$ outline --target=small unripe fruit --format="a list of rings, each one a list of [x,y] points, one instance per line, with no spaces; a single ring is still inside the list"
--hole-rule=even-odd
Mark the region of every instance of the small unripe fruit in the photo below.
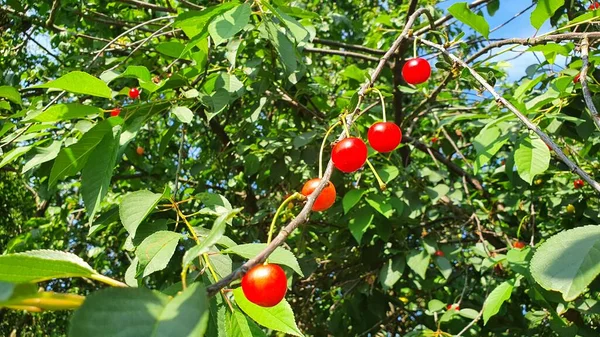
[[[566,207],[566,211],[569,213],[574,213],[576,210],[574,205],[570,204],[569,203]]]
[[[137,155],[141,156],[143,155],[145,150],[144,149],[143,147],[139,146],[138,146],[136,150]]]
[[[542,179],[538,179],[533,182],[537,185],[541,185],[543,182],[543,180]]]

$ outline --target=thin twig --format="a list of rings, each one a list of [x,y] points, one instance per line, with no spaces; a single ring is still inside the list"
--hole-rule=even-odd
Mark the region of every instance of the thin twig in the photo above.
[[[54,0],[49,16],[45,24],[48,28],[49,27],[53,26],[58,10],[60,7],[60,0]]]
[[[522,113],[507,100],[495,91],[495,89],[480,75],[464,61],[448,51],[442,46],[427,40],[421,40],[422,43],[441,51],[462,67],[467,69],[476,80],[489,92],[490,92],[498,104],[502,104],[509,110],[519,118],[519,120],[542,139],[555,153],[558,158],[571,169],[572,172],[577,174],[584,180],[592,186],[596,191],[600,193],[600,184],[593,179],[575,163],[567,157],[559,146],[545,133],[534,124]]]
[[[368,61],[374,62],[378,62],[380,58],[349,51],[338,50],[332,49],[315,48],[309,47],[304,47],[304,51],[312,53],[329,54],[333,55],[337,55],[361,59]]]
[[[483,314],[483,308],[482,308],[476,317],[462,330],[457,334],[453,337],[459,337],[463,335],[466,332],[480,319]]]
[[[324,39],[316,38],[311,42],[318,44],[341,48],[349,50],[364,52],[377,55],[384,55],[385,51],[383,50],[365,47],[361,45],[357,45],[351,44],[335,41]]]
[[[155,4],[150,3],[136,0],[117,0],[120,2],[133,5],[139,8],[143,8],[150,9],[156,11],[166,12],[173,13],[177,13],[177,11],[176,10],[172,8],[162,7]]]
[[[587,77],[587,73],[589,65],[589,42],[587,37],[584,37],[581,43],[581,51],[582,63],[583,63],[579,77],[581,83],[584,100],[590,112],[592,119],[596,125],[599,130],[600,128],[600,117],[592,99],[592,95],[589,89],[588,84]]]

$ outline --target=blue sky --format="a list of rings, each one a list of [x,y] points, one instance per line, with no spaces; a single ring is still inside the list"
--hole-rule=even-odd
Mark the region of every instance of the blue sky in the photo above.
[[[532,7],[511,22],[505,26],[490,34],[489,38],[518,38],[533,37],[536,31],[531,25],[530,20],[531,13],[535,7]],[[498,11],[490,18],[485,7],[482,7],[482,11],[491,29],[495,28],[525,9],[531,5],[531,1],[518,1],[514,0],[508,1],[502,0]],[[525,69],[530,65],[538,62],[533,52],[524,53],[516,59],[512,59],[520,53],[515,52],[510,52],[499,56],[493,60],[506,60],[512,65],[507,70],[509,79],[514,81],[518,80],[525,75]],[[459,2],[464,2],[467,0],[448,0],[439,4],[438,8],[445,10],[453,4]],[[548,20],[541,28],[537,35],[545,33],[552,30]],[[557,57],[556,65],[564,66],[564,57]],[[537,55],[540,60],[544,60],[543,55],[538,52]],[[468,26],[464,26],[466,30],[473,32]],[[522,47],[516,49],[522,51],[526,48]]]

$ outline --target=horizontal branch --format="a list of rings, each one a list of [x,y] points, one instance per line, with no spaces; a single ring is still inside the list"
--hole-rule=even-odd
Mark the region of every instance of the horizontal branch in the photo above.
[[[355,51],[364,52],[377,55],[384,55],[385,51],[383,50],[371,48],[360,45],[351,44],[330,40],[318,38],[314,38],[312,42],[316,44],[326,45],[328,46],[346,49],[347,50],[351,50]]]
[[[312,53],[318,53],[325,54],[338,55],[346,57],[351,57],[373,62],[378,62],[379,58],[354,52],[340,50],[330,49],[315,48],[309,47],[304,47],[304,51]]]
[[[600,184],[594,180],[575,163],[568,158],[561,149],[547,134],[542,131],[523,114],[507,100],[496,92],[494,88],[480,75],[464,61],[448,51],[442,46],[427,40],[421,39],[422,43],[441,51],[451,59],[462,67],[467,69],[471,74],[487,91],[491,93],[497,103],[503,105],[514,114],[516,115],[519,120],[535,133],[554,151],[558,158],[570,168],[572,172],[577,174],[584,180],[592,186],[596,191],[600,193]]]
[[[133,5],[139,8],[143,8],[150,9],[156,11],[172,13],[177,13],[176,9],[164,7],[154,4],[137,0],[118,0],[119,2],[128,4]]]

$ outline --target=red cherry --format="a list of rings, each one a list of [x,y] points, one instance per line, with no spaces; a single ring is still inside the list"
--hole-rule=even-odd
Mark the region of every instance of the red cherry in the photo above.
[[[129,95],[129,97],[133,99],[137,99],[140,95],[140,90],[137,88],[131,88],[128,95]]]
[[[336,191],[334,185],[330,182],[328,182],[315,201],[312,207],[312,211],[322,211],[326,210],[331,207],[334,203],[336,198]],[[301,193],[307,197],[312,194],[320,182],[320,178],[313,178],[305,183],[302,189]]]
[[[399,127],[395,123],[389,122],[379,122],[374,124],[369,128],[368,133],[368,141],[372,148],[381,153],[384,153],[392,151],[399,145],[402,139],[402,133]]]
[[[437,143],[438,139],[438,137],[432,137],[431,141],[433,144]]]
[[[513,243],[513,247],[519,249],[523,249],[526,245],[523,241],[517,241]]]
[[[111,117],[115,117],[120,115],[121,109],[117,107],[118,108],[115,108],[110,111],[110,115]]]
[[[287,291],[287,281],[286,274],[280,266],[275,264],[260,264],[249,270],[242,279],[241,284],[244,294],[249,301],[263,307],[271,307],[277,305],[284,298]]]
[[[581,73],[578,73],[573,79],[573,83],[579,83],[580,81],[580,77]]]
[[[448,309],[446,310],[455,310],[459,311],[460,309],[459,304],[448,304],[446,308]]]
[[[138,146],[136,150],[136,153],[140,156],[142,156],[144,153],[144,148],[140,146]]]
[[[588,9],[590,10],[594,10],[600,8],[600,3],[596,2],[595,2],[589,6]]]
[[[366,145],[360,138],[350,137],[342,140],[335,145],[332,152],[331,157],[335,167],[341,171],[347,173],[353,172],[361,168],[367,160],[368,151]]]
[[[445,256],[444,252],[440,250],[437,250],[435,253],[436,256],[441,257]]]
[[[412,58],[407,60],[402,69],[402,75],[406,82],[410,84],[419,84],[424,82],[428,80],[431,74],[431,68],[428,61],[422,58]]]
[[[575,189],[579,189],[583,187],[585,183],[584,182],[583,180],[579,179],[578,179],[573,182],[574,186]]]

